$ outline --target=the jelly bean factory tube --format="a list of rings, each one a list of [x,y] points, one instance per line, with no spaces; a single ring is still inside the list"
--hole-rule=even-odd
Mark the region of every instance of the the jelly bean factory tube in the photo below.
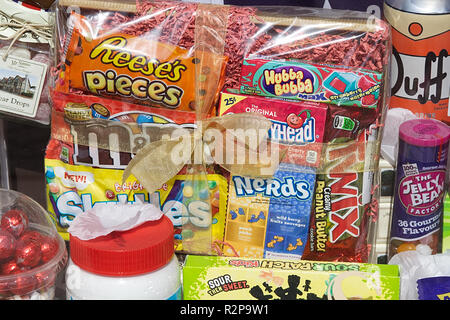
[[[399,129],[399,141],[394,198],[390,233],[389,258],[402,251],[409,250],[415,250],[416,245],[425,244],[429,246],[434,254],[440,252],[440,235],[442,223],[443,206],[448,148],[450,133],[450,128],[440,121],[428,119],[414,119],[403,122]]]

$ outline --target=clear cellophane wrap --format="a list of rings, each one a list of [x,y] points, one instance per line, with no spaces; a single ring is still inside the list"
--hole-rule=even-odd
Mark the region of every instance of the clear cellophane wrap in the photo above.
[[[116,168],[124,172],[123,179],[136,179],[143,187],[148,201],[174,178],[180,176],[182,181],[175,200],[178,207],[164,211],[173,213],[178,251],[188,253],[337,261],[373,262],[378,210],[379,189],[378,165],[380,141],[388,93],[384,86],[389,82],[390,29],[383,21],[359,12],[295,7],[252,7],[209,5],[185,2],[146,1],[130,2],[76,1],[63,0],[55,5],[58,44],[55,52],[57,73],[53,81],[54,102],[52,136],[47,153],[56,146],[70,144],[130,155],[127,165]],[[273,120],[256,110],[221,113],[224,93],[267,100],[273,105],[273,112],[284,113],[276,101],[290,102],[292,108],[309,109],[303,123],[319,128],[311,140],[278,141],[273,137]],[[139,145],[120,140],[113,145],[107,136],[118,123],[136,135],[152,132],[135,117],[112,117],[111,111],[95,116],[85,109],[95,104],[95,99],[107,106],[110,98],[117,114],[136,109],[185,120],[193,124],[184,131],[173,135],[177,128],[164,127],[165,136],[160,133],[150,134]],[[224,161],[230,150],[211,149],[210,130],[223,133],[234,129],[233,146],[240,145],[249,155],[260,155],[259,143],[252,143],[254,136],[241,137],[235,129],[248,129],[272,130],[267,136],[271,150],[278,149],[278,158],[267,167],[267,163],[236,162],[236,154]],[[296,196],[295,201],[277,202],[272,194],[245,194],[243,198],[232,190],[235,186],[233,176],[269,185],[282,166],[283,171],[278,180],[286,183],[286,170],[299,179],[311,178],[308,198]],[[309,95],[297,95],[300,81],[288,97],[282,86],[265,88],[253,69],[264,63],[275,63],[289,81],[289,68],[295,71],[306,66],[311,75]],[[270,248],[282,245],[281,236],[269,239],[269,224],[277,224],[281,219],[276,215],[284,210],[286,215],[298,206],[310,208],[305,223],[297,221],[293,210],[294,223],[275,226],[272,230],[291,235],[301,229],[304,236],[269,254]],[[240,218],[239,201],[253,204],[252,195],[262,207],[262,235],[248,223],[259,218],[249,210],[240,224],[234,224],[234,213]],[[343,85],[356,86],[352,92],[332,99],[324,88],[327,76],[334,72],[337,76],[334,86],[341,91]],[[179,149],[180,135],[190,148],[183,161],[174,161],[172,154]],[[318,204],[324,188],[330,191],[327,210]],[[222,195],[212,174],[217,174],[227,182]],[[93,126],[97,128],[95,143],[88,135]],[[306,134],[307,130],[297,127],[288,132]],[[316,119],[312,110],[317,107],[324,114]],[[61,160],[58,152],[52,152],[51,160]],[[238,230],[246,229],[248,234],[240,238]],[[49,206],[57,204],[56,196],[49,202]],[[65,164],[77,165],[70,157]],[[304,157],[315,154],[313,162]],[[271,202],[279,204],[270,209]]]

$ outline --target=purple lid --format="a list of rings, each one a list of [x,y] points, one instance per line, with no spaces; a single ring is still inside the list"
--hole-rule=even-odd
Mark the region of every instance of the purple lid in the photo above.
[[[413,120],[408,120],[402,123],[399,128],[399,138],[409,144],[418,146],[427,147],[439,146],[445,143],[449,140],[450,136],[450,129],[447,125],[440,121],[432,119],[411,119]]]

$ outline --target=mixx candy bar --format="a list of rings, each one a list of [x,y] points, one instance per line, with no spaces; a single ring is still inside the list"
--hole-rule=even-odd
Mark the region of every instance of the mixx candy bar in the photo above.
[[[380,97],[380,88],[382,81],[382,74],[378,72],[359,69],[351,69],[346,67],[308,63],[296,61],[276,61],[261,59],[245,59],[242,67],[240,87],[240,93],[287,99],[312,101],[330,103],[345,106],[355,106],[367,108],[376,108]]]
[[[255,96],[251,96],[228,92],[221,92],[219,111],[219,115],[234,113],[256,112],[261,114],[272,121],[272,125],[269,131],[269,138],[273,141],[278,142],[280,150],[287,149],[282,160],[284,162],[316,167],[319,165],[321,156],[327,110],[327,104],[301,101],[294,102]]]
[[[372,201],[372,187],[374,179],[373,163],[376,161],[374,156],[376,151],[374,141],[378,131],[370,124],[374,121],[372,115],[354,111],[352,107],[342,107],[332,106],[327,120],[327,127],[326,142],[324,148],[322,165],[317,176],[313,208],[311,215],[310,230],[303,258],[309,260],[334,261],[368,262],[370,251],[368,235],[372,226],[370,213]],[[346,117],[342,121],[348,124],[339,122],[337,127],[333,125],[341,117]],[[376,110],[366,110],[371,113]]]

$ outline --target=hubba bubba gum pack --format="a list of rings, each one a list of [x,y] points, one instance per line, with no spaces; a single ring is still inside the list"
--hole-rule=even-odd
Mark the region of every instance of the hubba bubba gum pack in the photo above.
[[[231,257],[194,256],[188,254],[183,269],[183,292],[185,300],[398,300],[400,287],[399,272],[397,265],[377,265],[361,263],[324,262],[302,260],[296,261],[269,259],[255,259]]]
[[[381,73],[368,70],[357,69],[353,70],[346,67],[295,61],[278,61],[259,59],[245,59],[242,67],[240,91],[241,93],[289,99],[332,103],[339,105],[376,108],[379,100],[380,89],[382,77]]]
[[[322,152],[322,143],[327,112],[327,106],[319,103],[297,102],[292,102],[233,93],[222,91],[219,108],[219,115],[235,113],[257,112],[271,120],[272,124],[268,134],[270,140],[279,143],[280,150],[285,150],[284,156],[273,178],[265,179],[256,179],[244,176],[232,175],[230,179],[227,219],[224,242],[230,246],[224,248],[224,255],[230,255],[237,254],[244,257],[267,258],[274,257],[292,259],[300,259],[306,243],[315,182],[315,168],[319,165]]]
[[[171,220],[175,228],[174,233],[176,249],[182,252],[184,240],[189,239],[191,244],[202,232],[211,233],[211,241],[223,239],[227,191],[227,179],[210,167],[207,176],[207,183],[192,183],[196,180],[185,168],[151,195],[138,180],[132,176],[122,183],[123,171],[138,149],[147,142],[170,132],[170,128],[176,127],[192,129],[194,125],[195,114],[180,111],[166,110],[131,104],[116,100],[105,99],[100,97],[55,93],[53,97],[54,105],[51,138],[46,150],[45,162],[46,189],[48,210],[63,238],[68,239],[69,235],[67,229],[74,218],[93,207],[117,203],[151,203],[160,208]]]

